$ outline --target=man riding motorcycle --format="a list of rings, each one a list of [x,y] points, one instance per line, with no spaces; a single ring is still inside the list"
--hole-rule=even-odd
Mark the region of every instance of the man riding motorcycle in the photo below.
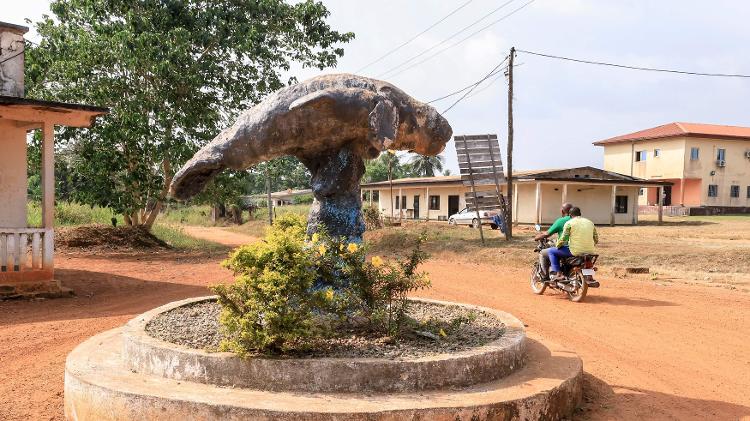
[[[570,210],[574,206],[570,203],[564,203],[561,208],[561,217],[555,220],[546,233],[539,233],[533,240],[538,241],[548,238],[556,234],[558,239],[561,237],[565,225],[571,218],[569,214]],[[549,254],[549,250],[552,248],[547,248],[540,251],[539,256],[539,261],[542,269],[543,279],[545,281],[549,280],[550,261]]]
[[[595,254],[595,245],[598,244],[598,233],[592,221],[582,217],[580,208],[574,206],[570,209],[569,214],[571,218],[564,226],[562,235],[558,237],[556,247],[550,248],[548,253],[551,265],[551,272],[550,277],[552,281],[556,282],[565,280],[565,276],[560,272],[560,260],[566,257],[577,256],[585,254]]]

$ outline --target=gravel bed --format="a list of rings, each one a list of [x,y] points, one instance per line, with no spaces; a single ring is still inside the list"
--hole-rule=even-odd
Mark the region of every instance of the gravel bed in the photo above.
[[[491,314],[458,306],[416,302],[410,306],[409,316],[418,322],[425,322],[433,328],[423,328],[429,333],[423,334],[415,332],[423,332],[419,326],[396,340],[384,336],[361,332],[354,328],[340,328],[336,337],[317,340],[307,349],[290,355],[299,358],[326,357],[349,358],[374,358],[403,359],[416,358],[439,354],[463,351],[484,345],[501,337],[505,329],[504,324]],[[154,318],[146,327],[147,333],[153,337],[169,342],[198,349],[213,351],[217,350],[222,338],[218,319],[221,309],[216,301],[205,301],[176,308]],[[445,337],[428,332],[440,326],[444,327]],[[455,323],[460,319],[462,323]]]

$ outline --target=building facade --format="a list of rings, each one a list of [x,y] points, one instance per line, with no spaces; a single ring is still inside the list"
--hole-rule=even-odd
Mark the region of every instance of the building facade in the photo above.
[[[687,123],[671,123],[665,125],[596,142],[593,144],[604,148],[604,169],[645,179],[670,182],[673,186],[665,186],[662,196],[664,206],[731,208],[741,209],[750,207],[750,127],[742,127]],[[642,192],[639,201],[641,205],[653,206],[658,204],[657,188],[649,188]]]
[[[570,202],[581,208],[585,216],[598,224],[636,224],[638,213],[638,191],[644,187],[656,187],[667,183],[648,181],[591,167],[554,170],[520,171],[514,173],[513,216],[514,223],[531,223],[549,224],[559,217],[560,207],[563,202]],[[466,207],[466,197],[472,190],[464,185],[460,176],[439,176],[437,177],[409,178],[362,184],[363,201],[377,207],[384,216],[396,219],[414,219],[447,221],[449,217]],[[496,193],[496,186],[492,184],[477,187],[480,192]],[[506,195],[504,184],[499,186],[501,194]]]

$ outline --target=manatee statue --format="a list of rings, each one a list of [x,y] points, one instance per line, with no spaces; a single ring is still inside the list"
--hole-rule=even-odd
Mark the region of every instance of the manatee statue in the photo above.
[[[336,74],[315,77],[295,85],[279,90],[240,115],[237,121],[194,155],[174,176],[170,190],[171,195],[178,199],[186,199],[199,192],[212,177],[227,168],[241,170],[261,162],[288,155],[297,157],[312,173],[311,182],[314,199],[309,216],[308,233],[316,232],[322,224],[331,236],[342,236],[354,241],[360,240],[365,227],[361,214],[360,179],[364,172],[364,159],[376,158],[384,149],[407,150],[426,155],[438,155],[452,136],[452,129],[446,120],[432,107],[416,100],[389,83],[349,74]]]

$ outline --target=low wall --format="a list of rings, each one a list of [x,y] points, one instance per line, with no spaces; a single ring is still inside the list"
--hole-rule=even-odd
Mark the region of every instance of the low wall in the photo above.
[[[692,207],[672,206],[663,206],[663,215],[670,216],[706,216],[715,215],[738,214],[750,214],[750,207],[713,206]],[[646,215],[656,215],[658,212],[658,206],[647,206],[641,205],[639,208],[639,214]]]

